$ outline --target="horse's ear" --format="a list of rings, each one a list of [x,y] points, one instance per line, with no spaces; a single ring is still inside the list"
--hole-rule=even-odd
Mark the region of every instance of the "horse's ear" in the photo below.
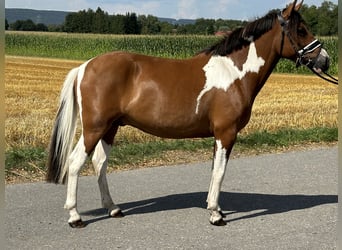
[[[295,1],[287,6],[282,12],[282,16],[283,16],[285,20],[289,19],[293,11],[299,11],[299,10],[302,6],[304,0],[302,0],[297,6],[297,0],[295,0]]]
[[[303,4],[304,0],[303,0],[298,4],[296,5],[295,10],[296,11],[298,12],[299,11]]]

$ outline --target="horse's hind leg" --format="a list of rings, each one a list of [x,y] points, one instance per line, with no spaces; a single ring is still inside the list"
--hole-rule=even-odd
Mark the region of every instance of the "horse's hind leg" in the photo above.
[[[98,143],[96,147],[92,158],[92,162],[94,166],[95,171],[98,177],[98,182],[101,195],[102,206],[107,209],[110,216],[115,217],[123,217],[123,214],[118,206],[115,205],[111,197],[108,186],[106,175],[107,166],[108,162],[108,156],[111,148],[111,144],[114,136],[118,128],[112,128],[107,134],[104,139],[101,139]]]
[[[80,228],[86,226],[82,221],[80,216],[77,210],[77,197],[78,177],[82,167],[86,160],[89,155],[93,150],[102,137],[102,132],[92,133],[83,131],[83,133],[71,154],[68,160],[68,166],[67,193],[67,197],[66,202],[64,208],[69,210],[70,217],[68,221],[69,225],[74,228]]]
[[[78,142],[70,156],[68,160],[69,167],[68,171],[67,188],[67,197],[66,202],[64,206],[65,209],[69,210],[70,217],[68,222],[71,227],[75,227],[79,228],[85,226],[81,219],[81,218],[77,210],[77,194],[78,176],[82,167],[84,164],[88,156],[85,150],[84,141],[83,136],[81,136]]]

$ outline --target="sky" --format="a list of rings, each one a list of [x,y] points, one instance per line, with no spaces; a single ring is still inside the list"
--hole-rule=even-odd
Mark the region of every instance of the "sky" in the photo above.
[[[158,0],[95,0],[56,0],[52,1],[42,0],[5,0],[5,8],[25,8],[41,10],[77,11],[90,8],[95,10],[99,7],[109,14],[125,14],[132,11],[138,15],[151,15],[159,17],[163,17],[179,19],[192,19],[203,18],[220,19],[250,20],[265,15],[270,9],[282,9],[292,0]],[[311,5],[321,6],[323,0],[304,0],[304,4]],[[339,0],[328,0],[337,5]]]

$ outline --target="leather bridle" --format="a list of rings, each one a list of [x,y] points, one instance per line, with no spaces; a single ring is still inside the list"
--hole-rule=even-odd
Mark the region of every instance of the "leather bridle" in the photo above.
[[[334,78],[334,77],[327,73],[322,71],[321,73],[323,73],[330,78],[328,78],[322,75],[315,70],[313,66],[314,66],[316,60],[319,55],[318,54],[316,58],[312,58],[304,60],[306,55],[313,52],[315,50],[319,48],[321,49],[322,48],[322,44],[317,39],[313,41],[304,47],[300,49],[299,49],[291,35],[288,26],[289,20],[285,20],[284,16],[283,18],[281,11],[278,15],[278,20],[282,28],[282,36],[280,54],[282,56],[283,49],[284,45],[284,41],[285,35],[286,35],[290,42],[292,47],[293,48],[295,52],[297,57],[296,62],[296,67],[298,67],[302,65],[306,66],[315,74],[325,80],[329,82],[334,84],[338,84],[338,79]]]

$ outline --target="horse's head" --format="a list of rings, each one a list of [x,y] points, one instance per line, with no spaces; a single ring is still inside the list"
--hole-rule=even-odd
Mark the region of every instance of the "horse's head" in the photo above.
[[[303,1],[301,1],[298,5],[296,0],[282,11],[278,16],[279,23],[281,27],[282,31],[282,37],[281,44],[279,48],[280,54],[282,57],[290,59],[296,62],[297,66],[305,65],[317,72],[324,72],[328,70],[330,62],[329,56],[325,49],[322,48],[322,44],[318,41],[308,29],[304,21],[301,16],[298,12],[302,5]]]

